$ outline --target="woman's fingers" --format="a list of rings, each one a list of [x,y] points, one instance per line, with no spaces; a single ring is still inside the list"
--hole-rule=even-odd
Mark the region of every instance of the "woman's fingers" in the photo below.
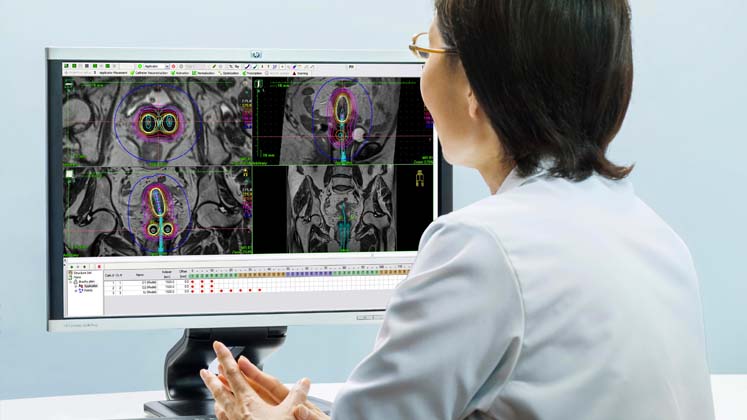
[[[307,400],[308,393],[310,388],[310,380],[307,378],[303,378],[296,383],[290,391],[287,396],[283,401],[282,404],[290,409],[300,404],[304,404]]]
[[[274,397],[274,403],[277,404],[284,400],[287,396],[289,392],[288,388],[278,380],[272,376],[263,372],[253,364],[245,357],[241,356],[238,361],[239,368],[250,381],[250,384],[256,389],[254,383],[268,392]]]
[[[213,347],[219,362],[225,373],[225,377],[228,381],[230,388],[236,396],[242,399],[253,396],[257,396],[256,392],[249,386],[239,368],[230,351],[226,346],[215,340]],[[216,378],[215,380],[220,383],[222,388],[222,383]]]
[[[259,397],[267,403],[273,405],[279,404],[283,400],[278,398],[272,394],[266,389],[255,382],[252,381],[245,377],[245,379],[256,393]],[[218,376],[230,391],[230,385],[227,385],[228,383],[227,379],[223,376]]]
[[[217,419],[220,420],[229,420],[226,412],[223,408],[222,405],[216,402],[214,405],[214,413]]]
[[[226,390],[221,382],[216,376],[205,369],[200,369],[200,376],[212,394],[217,404],[219,404],[227,410],[235,404],[235,399],[233,394]]]
[[[219,363],[218,367],[219,373],[218,377],[219,379],[223,384],[227,390],[232,391],[229,383],[225,376],[225,371],[222,366]]]
[[[312,420],[311,413],[309,409],[304,406],[304,405],[301,404],[294,407],[294,412],[293,410],[294,417],[298,420]]]
[[[329,420],[329,416],[328,416],[323,412],[315,406],[312,405],[310,409],[308,402],[307,404],[300,404],[294,407],[293,414],[296,420]]]
[[[266,402],[273,405],[277,405],[284,399],[288,392],[284,385],[280,384],[283,392],[276,394],[266,388],[260,384],[248,378],[244,372],[244,368],[242,368],[242,358],[244,364],[248,364],[255,369],[259,370],[243,356],[241,356],[238,363],[240,369],[244,378],[256,393]],[[226,377],[225,369],[220,363],[218,366],[219,373],[218,377],[227,389],[231,391],[230,383]],[[274,379],[270,375],[265,375],[269,378]],[[276,391],[282,391],[279,387]]]

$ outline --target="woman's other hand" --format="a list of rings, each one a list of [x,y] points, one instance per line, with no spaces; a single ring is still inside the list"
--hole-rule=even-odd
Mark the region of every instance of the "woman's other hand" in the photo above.
[[[214,347],[219,363],[219,373],[217,377],[206,371],[200,371],[201,376],[216,400],[216,418],[231,420],[250,418],[267,419],[279,419],[320,420],[330,419],[321,410],[306,399],[310,383],[306,378],[300,381],[290,390],[283,384],[275,378],[263,372],[243,356],[236,362],[228,349],[222,343],[215,341]]]

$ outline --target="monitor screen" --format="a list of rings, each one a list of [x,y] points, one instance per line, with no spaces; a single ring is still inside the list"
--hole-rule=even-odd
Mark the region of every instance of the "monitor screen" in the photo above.
[[[394,287],[407,276],[423,231],[439,213],[439,159],[433,121],[420,96],[421,62],[343,62],[312,60],[253,61],[189,60],[108,60],[87,58],[48,61],[50,320],[300,313],[363,312],[383,311]]]

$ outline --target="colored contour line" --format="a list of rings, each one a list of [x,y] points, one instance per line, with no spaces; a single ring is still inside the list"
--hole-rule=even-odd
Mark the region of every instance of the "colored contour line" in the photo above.
[[[179,125],[178,118],[175,113],[174,113],[170,111],[166,111],[165,113],[160,115],[161,118],[159,120],[160,131],[165,134],[170,135],[174,134],[178,131]],[[173,130],[166,130],[163,125],[163,119],[167,116],[171,116],[174,120],[174,125]]]
[[[349,120],[351,113],[350,111],[351,103],[349,96],[346,92],[341,92],[335,100],[334,109],[333,113],[335,121],[342,125],[343,125]],[[346,108],[345,119],[341,121],[338,117],[339,117],[337,111],[339,106],[339,102],[344,96],[346,103]]]
[[[155,134],[158,130],[158,119],[156,115],[155,115],[151,112],[144,112],[140,117],[139,123],[139,127],[142,132],[147,135],[151,135]],[[143,128],[143,120],[148,116],[152,117],[156,122],[153,128],[153,130],[149,131],[145,131]]]
[[[164,252],[163,241],[163,216],[159,217],[159,245],[158,250],[159,254]]]
[[[151,208],[152,213],[153,212],[154,216],[162,218],[166,214],[165,197],[163,192],[160,187],[155,187],[151,189],[148,195]],[[156,210],[156,206],[154,206],[153,199],[153,195],[157,190],[157,194],[156,201],[161,200],[162,207],[160,213]]]
[[[149,223],[147,227],[146,228],[146,233],[151,236],[154,237],[158,236],[159,230],[154,234],[151,233],[149,228],[152,226],[155,226],[155,223],[151,223],[153,222]]]

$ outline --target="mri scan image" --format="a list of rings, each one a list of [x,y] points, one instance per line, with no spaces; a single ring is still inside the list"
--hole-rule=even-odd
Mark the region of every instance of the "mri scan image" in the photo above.
[[[345,252],[394,251],[396,246],[396,223],[393,187],[394,183],[394,165],[323,166],[289,166],[288,171],[288,194],[290,198],[288,205],[288,248],[290,252]]]
[[[319,78],[297,79],[286,91],[280,160],[280,165],[297,165],[341,163],[363,163],[390,164],[394,162],[395,141],[400,92],[399,79],[395,78]]]
[[[90,167],[86,168],[66,169],[64,195],[64,244],[66,253],[83,256],[214,254],[250,253],[252,242],[253,196],[249,167],[179,167],[150,170],[134,167],[122,168]]]
[[[74,77],[65,79],[62,110],[63,124],[63,158],[65,162],[83,166],[127,167],[160,164],[170,164],[182,166],[219,165],[251,160],[252,102],[251,81],[246,78],[95,78]]]

